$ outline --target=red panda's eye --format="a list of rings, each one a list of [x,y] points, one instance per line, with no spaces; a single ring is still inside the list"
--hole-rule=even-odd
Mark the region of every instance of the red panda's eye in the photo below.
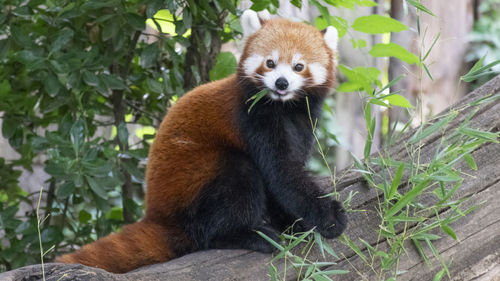
[[[304,65],[299,63],[300,64],[296,64],[294,67],[294,70],[297,72],[299,72],[303,70],[304,69]]]
[[[269,60],[266,61],[266,66],[269,68],[274,68],[275,66],[275,65],[274,61],[269,59]]]

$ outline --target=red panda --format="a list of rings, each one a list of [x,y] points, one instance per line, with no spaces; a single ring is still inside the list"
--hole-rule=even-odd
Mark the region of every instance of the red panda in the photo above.
[[[271,253],[274,247],[256,233],[257,229],[278,242],[280,233],[298,220],[293,229],[300,231],[314,228],[326,238],[338,237],[346,227],[347,219],[340,203],[330,198],[322,198],[323,194],[304,169],[312,144],[313,136],[309,118],[318,119],[324,97],[334,85],[334,59],[338,32],[330,26],[323,33],[309,25],[282,19],[260,20],[254,11],[246,11],[242,16],[242,26],[247,40],[235,75],[197,87],[178,100],[162,121],[150,150],[146,174],[147,184],[145,217],[139,222],[125,226],[121,232],[108,235],[74,252],[57,258],[56,262],[77,263],[104,269],[111,272],[123,273],[148,264],[163,262],[193,251],[214,248],[242,248]],[[249,111],[249,99],[263,89],[269,89],[268,94]]]

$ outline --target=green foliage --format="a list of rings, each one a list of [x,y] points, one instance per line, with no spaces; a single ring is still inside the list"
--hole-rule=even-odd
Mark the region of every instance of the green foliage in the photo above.
[[[489,76],[493,75],[498,74],[498,72],[489,70],[500,63],[500,60],[497,60],[490,63],[484,66],[483,65],[486,55],[476,62],[469,72],[461,77],[461,81],[462,80],[466,82],[471,82],[476,80],[484,76]]]
[[[375,34],[391,32],[399,32],[407,29],[407,26],[403,24],[396,20],[389,17],[378,15],[370,15],[368,16],[364,16],[357,18],[351,26],[354,30],[370,34]]]
[[[142,216],[144,177],[144,165],[152,136],[141,131],[139,139],[134,132],[137,127],[149,128],[158,126],[171,101],[186,93],[186,68],[202,83],[209,80],[196,72],[201,61],[185,59],[212,47],[211,42],[232,40],[241,30],[237,21],[236,1],[202,1],[198,4],[193,1],[114,1],[85,0],[69,1],[31,1],[8,0],[0,2],[0,110],[3,119],[2,134],[22,157],[8,164],[0,158],[0,225],[5,234],[0,247],[1,271],[39,262],[38,225],[43,249],[55,248],[45,258],[50,259],[61,252],[92,241]],[[49,175],[46,205],[40,206],[40,213],[50,214],[43,224],[39,224],[34,209],[26,215],[18,213],[20,203],[28,200],[27,195],[16,185],[19,174],[15,167],[30,168],[36,155],[45,155],[45,170]],[[216,67],[212,71],[212,79],[219,79],[234,72],[236,63],[234,56],[225,53],[218,56]],[[146,31],[146,24],[163,32],[151,34]],[[189,34],[205,34],[201,41]],[[187,56],[188,48],[194,45],[198,47]]]
[[[221,79],[230,75],[236,72],[237,66],[237,62],[235,57],[233,53],[229,52],[222,52],[217,55],[216,59],[216,63],[210,72],[210,80],[214,81],[217,80]]]
[[[373,46],[369,53],[374,57],[395,57],[407,63],[412,64],[419,63],[418,57],[412,53],[408,51],[403,47],[395,43],[388,43],[386,44],[380,43]]]
[[[18,267],[28,263],[36,263],[35,256],[26,256],[23,250],[27,247],[32,247],[36,246],[36,237],[31,233],[23,231],[32,224],[31,220],[24,222],[15,216],[19,209],[19,202],[25,202],[28,194],[21,189],[18,185],[18,178],[22,173],[18,170],[14,169],[14,165],[5,163],[4,159],[0,158],[0,227],[4,232],[3,237],[9,241],[10,245],[0,244],[0,271],[4,271],[14,267]]]

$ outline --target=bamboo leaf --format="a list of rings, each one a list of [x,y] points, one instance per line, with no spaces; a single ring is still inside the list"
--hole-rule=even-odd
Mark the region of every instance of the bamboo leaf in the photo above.
[[[375,96],[379,95],[381,93],[385,90],[391,87],[396,83],[406,76],[407,75],[399,75],[399,76],[395,78],[386,85],[375,94]]]
[[[398,200],[396,204],[393,206],[386,212],[385,217],[386,220],[392,217],[393,216],[404,207],[406,206],[414,199],[427,187],[430,180],[429,178],[426,178],[417,185],[411,190]]]
[[[438,240],[442,237],[441,236],[429,233],[422,232],[414,235],[413,234],[413,238],[420,240],[426,240],[430,241],[434,240]],[[436,225],[438,225],[437,223]]]
[[[363,254],[359,247],[354,244],[347,236],[343,235],[343,241],[365,262],[368,263],[367,257]]]
[[[456,112],[452,112],[447,116],[443,118],[437,122],[423,130],[424,131],[418,130],[409,141],[410,144],[413,144],[423,139],[424,139],[437,131],[441,129],[445,126],[459,114]]]
[[[371,148],[375,131],[375,127],[376,123],[374,118],[370,121],[367,138],[365,143],[364,152],[364,157],[366,161],[369,157],[371,152]]]
[[[345,270],[325,270],[327,271],[322,271],[318,273],[313,274],[311,277],[315,277],[319,274],[328,275],[333,275],[346,274],[350,272],[351,271]]]
[[[483,140],[495,143],[499,143],[498,139],[499,137],[499,133],[497,133],[487,132],[475,129],[463,127],[464,128],[460,127],[459,129],[458,127],[458,132],[465,135],[482,140]]]
[[[412,238],[412,240],[420,255],[424,260],[427,264],[429,262],[428,258],[424,251],[422,246],[419,240]]]
[[[489,94],[489,95],[482,97],[476,100],[469,104],[472,106],[479,105],[481,104],[493,102],[499,99],[500,99],[500,94],[493,95]]]
[[[426,64],[425,63],[421,64],[423,65],[424,69],[426,72],[426,73],[431,80],[433,81],[433,78]]]
[[[323,242],[321,236],[318,232],[314,232],[314,237],[315,241],[319,248],[322,256],[324,259],[325,257]]]
[[[440,31],[434,40],[431,46],[428,51],[427,51],[425,55],[422,59],[422,61],[426,61],[425,60],[428,56],[436,43],[440,36]]]
[[[275,241],[260,231],[256,231],[257,235],[258,234],[274,246],[278,249],[278,250],[283,251],[284,248],[279,244]]]
[[[421,3],[414,0],[408,0],[406,1],[417,9],[422,11],[430,15],[435,16],[431,11],[422,4]]]
[[[325,251],[331,255],[333,257],[337,259],[339,259],[339,257],[336,253],[331,247],[328,243],[323,243],[323,247]]]
[[[483,76],[498,73],[494,71],[485,71],[487,70],[498,64],[500,64],[500,60],[497,60],[490,63],[484,66],[482,66],[486,57],[486,55],[482,57],[482,58],[478,60],[467,74],[463,75],[460,79],[466,82],[471,82]]]
[[[268,94],[269,93],[269,89],[266,88],[260,91],[249,99],[248,98],[247,103],[252,100],[254,100],[248,109],[248,113],[250,113],[252,109],[258,101]]]
[[[441,227],[443,231],[455,240],[458,240],[456,235],[452,228],[445,224],[442,224]]]
[[[461,186],[462,182],[461,180],[460,182],[456,183],[452,189],[448,192],[446,194],[443,198],[441,198],[439,203],[437,204],[442,204],[447,201],[447,200],[453,196],[453,195],[458,189]]]
[[[470,154],[471,153],[464,155],[464,159],[468,165],[471,169],[477,171],[478,169],[477,165],[474,159]]]
[[[443,277],[445,272],[445,268],[442,269],[442,270],[437,273],[436,274],[433,279],[433,281],[438,281],[442,280]]]
[[[286,253],[292,249],[297,245],[302,242],[304,242],[305,238],[310,235],[313,231],[315,229],[308,230],[310,231],[305,232],[301,235],[294,241],[285,247],[281,247],[280,251],[273,259],[273,261],[276,261],[283,257]],[[273,244],[274,246],[278,245],[275,241]],[[268,241],[273,239],[269,239]]]
[[[387,200],[391,200],[394,196],[400,183],[404,169],[404,163],[402,163],[398,168],[398,169],[395,175],[394,176],[389,192],[387,196]]]

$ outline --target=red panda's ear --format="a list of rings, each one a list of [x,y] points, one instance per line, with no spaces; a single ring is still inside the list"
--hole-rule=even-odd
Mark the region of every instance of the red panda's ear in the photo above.
[[[240,19],[241,25],[243,30],[243,34],[245,38],[251,35],[261,28],[262,24],[256,12],[252,10],[246,10],[242,15]]]
[[[258,16],[262,27],[268,20],[272,19],[271,18],[271,14],[266,10],[264,10],[259,12],[258,11]]]
[[[338,33],[337,29],[331,26],[328,26],[327,28],[321,31],[327,44],[332,51],[337,52],[338,38]]]

